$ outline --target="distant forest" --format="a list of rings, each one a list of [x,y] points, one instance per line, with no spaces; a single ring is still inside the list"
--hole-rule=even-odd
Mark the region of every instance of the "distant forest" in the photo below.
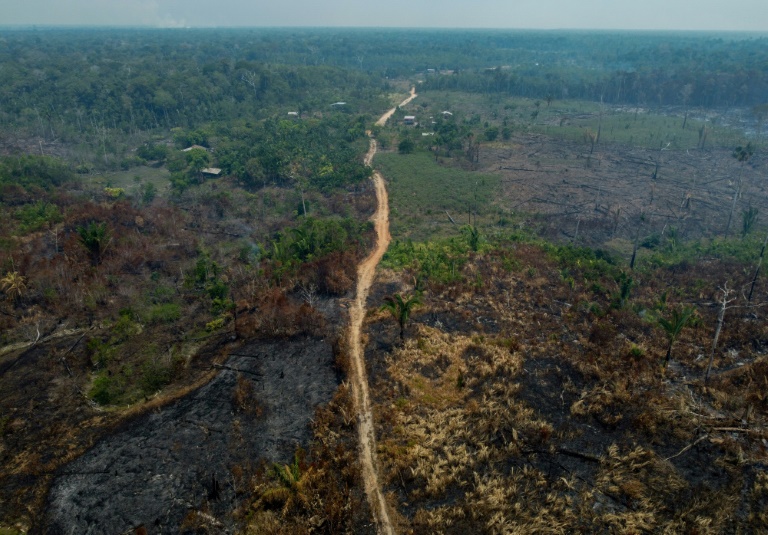
[[[420,91],[441,90],[502,94],[546,100],[570,98],[645,106],[755,107],[764,103],[768,92],[768,37],[748,34],[563,32],[519,31],[276,29],[220,30],[72,29],[0,30],[0,143],[30,152],[32,139],[67,145],[74,159],[89,166],[131,167],[132,149],[172,129],[179,144],[213,136],[231,137],[233,128],[245,132],[264,119],[285,116],[286,111],[330,115],[366,116],[389,105],[383,96],[394,91],[391,80],[406,79],[420,83]],[[245,154],[239,163],[224,164],[225,170],[245,177]],[[266,167],[262,174],[275,175]]]
[[[164,126],[195,126],[201,122],[238,116],[262,116],[272,105],[326,105],[337,99],[356,104],[379,94],[387,78],[406,77],[419,73],[451,71],[452,75],[425,77],[422,89],[459,89],[464,91],[497,92],[533,98],[573,98],[632,104],[708,106],[751,106],[762,103],[768,93],[768,37],[747,34],[562,32],[518,31],[254,29],[250,30],[48,30],[0,31],[0,125],[36,125],[41,131],[50,130],[56,135],[97,125],[129,131]]]
[[[748,34],[523,31],[275,29],[229,30],[52,30],[0,31],[0,62],[3,78],[0,93],[5,115],[21,112],[32,102],[57,108],[100,106],[128,124],[149,124],[163,121],[166,113],[195,111],[194,118],[227,111],[212,104],[224,96],[241,104],[251,93],[260,100],[285,103],[299,95],[305,99],[309,88],[320,89],[332,78],[338,84],[339,68],[346,69],[346,88],[363,89],[370,76],[395,78],[431,69],[457,72],[455,79],[426,80],[428,87],[497,91],[523,96],[602,99],[612,102],[697,105],[704,106],[741,106],[758,104],[768,91],[768,37]],[[326,66],[328,70],[306,72],[302,66]],[[486,74],[480,80],[472,74],[478,70]],[[283,72],[278,66],[294,66],[290,72]]]

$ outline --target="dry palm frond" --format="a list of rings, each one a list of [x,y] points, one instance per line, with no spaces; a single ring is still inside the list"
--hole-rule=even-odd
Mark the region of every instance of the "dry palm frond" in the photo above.
[[[22,297],[27,290],[26,279],[16,271],[8,272],[0,281],[3,290],[6,294],[7,298],[12,301],[16,301]]]

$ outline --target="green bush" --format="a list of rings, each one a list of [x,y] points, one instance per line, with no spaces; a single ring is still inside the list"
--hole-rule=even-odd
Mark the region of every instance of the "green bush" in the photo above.
[[[143,204],[147,205],[151,204],[156,196],[157,192],[156,186],[153,183],[149,182],[142,186],[141,190],[142,200]]]
[[[368,223],[359,223],[349,218],[322,220],[308,217],[303,219],[299,226],[278,233],[272,241],[269,257],[284,264],[292,264],[311,261],[336,251],[340,251],[348,248],[355,242],[361,242]]]
[[[144,160],[149,161],[164,161],[168,155],[168,148],[162,144],[147,143],[139,148],[137,151],[137,155]]]
[[[147,316],[147,321],[154,324],[161,323],[171,323],[181,319],[181,309],[179,305],[174,303],[162,303],[150,307]]]
[[[158,359],[150,359],[141,367],[141,378],[139,382],[139,386],[143,395],[149,395],[153,394],[171,382],[173,373],[173,366],[171,362],[162,362]]]
[[[48,203],[44,201],[39,201],[35,203],[23,206],[17,210],[15,216],[20,224],[20,231],[27,232],[35,231],[48,225],[62,221],[63,217],[59,209],[56,205]]]
[[[605,251],[599,249],[595,250],[585,247],[576,247],[569,245],[559,245],[545,244],[545,248],[552,258],[557,261],[560,267],[576,273],[580,273],[585,280],[590,282],[599,281],[605,277],[616,278],[620,276],[621,271],[614,259]]]
[[[74,180],[75,175],[64,162],[52,157],[44,156],[25,155],[17,157],[0,157],[0,184],[16,184],[26,188],[33,187],[39,187],[45,189],[49,189],[56,186],[60,186],[67,182]]]
[[[92,338],[87,342],[86,346],[91,356],[91,363],[97,368],[103,368],[110,363],[115,353],[115,348],[108,342],[103,341],[99,338]]]
[[[205,328],[207,332],[213,332],[221,328],[225,325],[226,319],[225,317],[220,317],[207,323]]]
[[[408,268],[416,272],[419,277],[442,283],[457,281],[463,278],[462,269],[468,260],[470,247],[467,240],[463,236],[451,238],[434,240],[426,243],[414,243],[409,240],[402,241],[396,240],[391,244],[382,261],[382,265],[394,269],[403,269]]]
[[[491,127],[490,127],[485,130],[484,135],[487,141],[492,142],[496,140],[498,138],[499,134],[499,128],[495,126]]]
[[[206,291],[212,300],[224,300],[227,296],[229,292],[228,286],[222,281],[220,279],[216,279],[208,284],[206,287]]]
[[[117,397],[114,381],[111,377],[104,375],[99,375],[94,381],[92,387],[89,392],[89,397],[94,401],[100,405],[108,405],[113,403]]]
[[[401,154],[411,154],[415,148],[415,144],[413,140],[409,138],[404,138],[398,145],[398,152]]]
[[[174,288],[170,286],[160,284],[148,292],[148,297],[151,303],[154,304],[167,303],[171,301],[176,292]]]

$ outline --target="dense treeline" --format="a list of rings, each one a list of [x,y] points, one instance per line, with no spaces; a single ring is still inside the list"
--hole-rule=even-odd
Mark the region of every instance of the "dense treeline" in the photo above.
[[[670,33],[626,33],[622,34],[569,32],[529,34],[505,37],[487,37],[487,41],[494,41],[500,54],[495,65],[481,65],[479,69],[454,71],[452,76],[432,76],[425,80],[424,87],[431,89],[454,89],[487,93],[498,92],[533,98],[571,98],[646,105],[686,105],[712,107],[733,106],[751,106],[764,102],[768,83],[768,39],[759,36]],[[435,66],[439,70],[453,67],[449,64]]]
[[[0,123],[7,129],[21,130],[48,140],[71,142],[87,141],[104,147],[104,152],[110,152],[117,137],[148,130],[178,127],[193,128],[205,123],[243,118],[261,119],[282,108],[298,111],[330,111],[332,102],[345,101],[348,109],[359,111],[375,102],[383,87],[381,78],[356,71],[327,66],[284,65],[269,63],[268,44],[250,42],[247,35],[234,32],[84,31],[51,31],[42,32],[10,32],[3,35],[0,50],[3,80],[0,84]]]
[[[389,78],[423,73],[429,69],[453,71],[453,76],[434,76],[424,79],[424,88],[506,93],[537,98],[574,98],[654,105],[737,106],[761,104],[768,89],[768,38],[746,34],[563,32],[511,31],[254,29],[250,30],[77,30],[5,31],[0,36],[0,63],[3,77],[0,86],[0,125],[26,128],[31,133],[48,139],[81,140],[85,132],[103,145],[109,144],[110,131],[129,133],[157,128],[194,127],[206,122],[240,117],[265,118],[277,107],[292,106],[298,111],[325,110],[335,101],[346,101],[350,110],[363,111],[377,101]]]
[[[652,106],[675,105],[686,105],[708,107],[751,106],[761,104],[768,89],[768,70],[765,66],[749,68],[737,67],[729,62],[720,69],[705,69],[691,64],[671,69],[662,67],[610,72],[588,71],[584,69],[534,65],[513,68],[497,67],[477,72],[463,72],[449,76],[433,76],[426,79],[423,89],[450,90],[489,93],[500,93],[531,98],[599,100],[610,103]]]
[[[222,137],[226,139],[217,149],[218,163],[226,173],[238,177],[245,186],[255,187],[270,183],[281,185],[294,184],[305,188],[310,186],[327,191],[333,188],[358,183],[370,175],[370,168],[364,165],[358,156],[367,146],[364,116],[350,117],[343,114],[335,114],[323,119],[309,119],[301,121],[268,119],[259,125],[222,127]]]

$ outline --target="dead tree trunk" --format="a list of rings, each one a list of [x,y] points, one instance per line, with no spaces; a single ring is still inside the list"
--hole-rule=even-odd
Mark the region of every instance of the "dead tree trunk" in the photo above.
[[[756,282],[757,281],[763,260],[766,247],[768,243],[768,235],[767,233],[762,245],[760,254],[758,262],[751,284],[750,290],[748,296],[748,303],[751,303],[752,297]]]
[[[712,367],[715,353],[720,334],[724,323],[724,319],[726,311],[729,307],[728,306],[735,298],[728,299],[733,290],[727,288],[727,282],[721,290],[722,296],[719,302],[720,306],[718,313],[717,325],[711,349],[710,356],[705,377],[705,383],[708,382]]]
[[[633,270],[635,265],[636,257],[639,245],[639,239],[640,233],[642,226],[643,216],[641,213],[640,221],[637,227],[634,240],[632,256],[630,262],[630,269]]]
[[[728,238],[730,228],[732,221],[733,214],[735,210],[737,202],[741,194],[742,184],[741,172],[740,174],[736,190],[733,196],[732,205],[729,214],[727,225],[725,231],[725,237]]]

